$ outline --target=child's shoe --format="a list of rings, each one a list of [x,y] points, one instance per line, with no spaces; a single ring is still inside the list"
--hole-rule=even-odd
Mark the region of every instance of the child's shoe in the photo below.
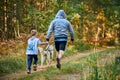
[[[33,65],[33,70],[36,71],[37,69],[37,65]]]
[[[27,74],[31,74],[31,71],[29,70],[27,70]]]

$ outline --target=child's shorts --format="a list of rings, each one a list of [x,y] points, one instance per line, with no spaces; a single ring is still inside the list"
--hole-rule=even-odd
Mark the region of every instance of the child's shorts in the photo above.
[[[67,41],[55,41],[55,47],[57,51],[61,50],[65,51],[65,49]]]

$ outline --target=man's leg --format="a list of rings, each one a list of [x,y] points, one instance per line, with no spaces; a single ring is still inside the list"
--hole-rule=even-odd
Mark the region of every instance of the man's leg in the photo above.
[[[57,63],[60,64],[60,60],[62,57],[64,53],[64,51],[63,50],[59,50],[57,57]]]
[[[59,48],[60,42],[55,42],[55,47],[57,52],[56,56],[56,60],[57,62],[56,67],[60,69],[59,65],[60,65],[59,52]]]
[[[57,66],[56,64],[57,68],[61,69],[59,68],[61,68],[61,64],[60,61],[64,53],[65,48],[66,46],[66,42],[59,42],[58,53],[56,60],[57,60]]]
[[[59,50],[58,56],[56,56],[60,59],[61,59],[64,53],[64,51],[63,50]]]
[[[56,59],[57,61],[57,68],[59,68],[60,70],[61,66],[61,62],[60,61],[64,53],[63,49],[62,51],[61,49],[58,54]]]

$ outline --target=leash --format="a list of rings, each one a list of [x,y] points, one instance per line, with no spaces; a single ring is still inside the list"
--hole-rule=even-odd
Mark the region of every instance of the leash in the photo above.
[[[40,52],[44,53],[44,51],[47,51],[51,53],[49,54],[52,54],[52,50],[49,49],[51,45],[53,48],[52,44],[47,43],[49,44],[47,45],[46,49],[42,49],[44,50]]]
[[[49,48],[51,45],[52,44],[48,44],[47,48],[44,50],[47,51],[47,50],[50,51],[52,50],[49,50]]]
[[[46,47],[45,51],[49,51],[50,53],[51,54],[52,54],[52,50],[48,49],[50,48],[51,45],[52,47],[52,44],[48,44],[47,49]]]

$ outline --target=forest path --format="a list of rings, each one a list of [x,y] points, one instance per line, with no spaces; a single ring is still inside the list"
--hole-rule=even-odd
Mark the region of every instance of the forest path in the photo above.
[[[90,50],[89,51],[78,53],[80,54],[75,54],[71,56],[65,57],[61,60],[62,63],[74,60],[76,60],[83,57],[88,56],[91,54],[94,54],[95,50]],[[8,74],[4,76],[2,76],[1,75],[0,80],[15,80],[21,77],[28,75],[26,72],[27,71],[23,71],[19,72]],[[47,66],[44,66],[44,68],[40,68],[38,65],[37,71],[31,71],[31,74],[30,75],[34,74],[35,72],[39,72],[43,70],[46,70],[47,68]],[[99,52],[104,50],[107,48],[98,48],[100,49],[96,49],[96,52]],[[56,64],[56,62],[52,62],[50,66],[55,66]]]

